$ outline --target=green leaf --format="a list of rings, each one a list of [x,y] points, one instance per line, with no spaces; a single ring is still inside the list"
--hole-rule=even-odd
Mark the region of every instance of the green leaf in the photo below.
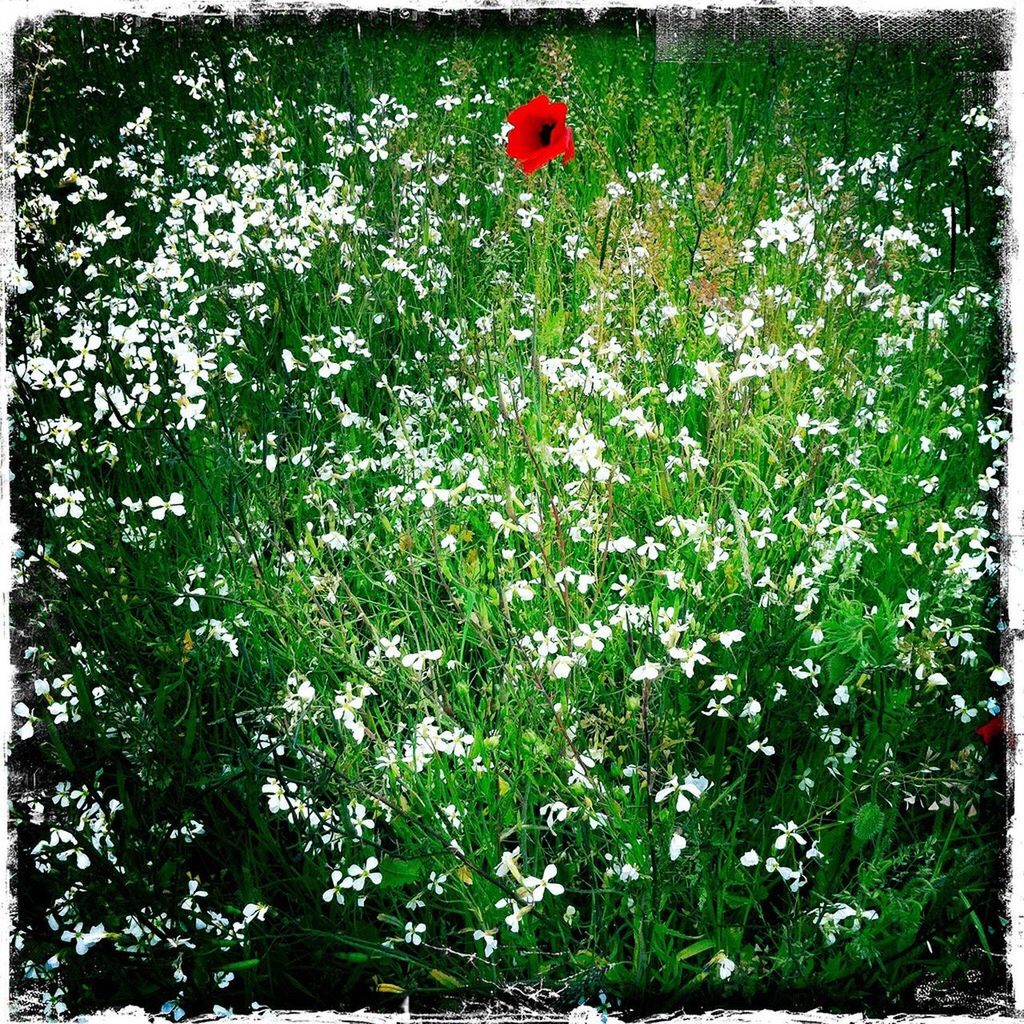
[[[429,973],[432,978],[437,981],[443,986],[447,988],[461,988],[463,983],[454,977],[438,969],[432,969]]]
[[[703,939],[691,944],[679,952],[676,957],[677,961],[682,961],[715,948],[715,942],[709,939]]]
[[[253,969],[259,965],[260,961],[258,958],[232,962],[219,968],[223,972],[239,972]]]
[[[383,878],[381,885],[381,889],[390,889],[414,883],[420,879],[424,872],[424,862],[418,859],[406,860],[395,858],[387,857],[382,860],[380,868]]]
[[[873,839],[881,830],[884,820],[883,812],[877,804],[873,802],[863,806],[857,813],[854,823],[854,836],[861,841],[867,841]]]

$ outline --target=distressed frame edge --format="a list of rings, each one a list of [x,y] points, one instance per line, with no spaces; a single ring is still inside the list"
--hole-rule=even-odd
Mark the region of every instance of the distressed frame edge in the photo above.
[[[118,14],[177,18],[206,14],[228,17],[236,14],[311,13],[336,10],[440,12],[446,11],[583,10],[631,9],[655,12],[668,9],[782,9],[803,12],[844,8],[860,18],[946,11],[1003,11],[1013,23],[1008,70],[995,72],[1008,114],[1008,142],[1013,154],[1024,154],[1024,0],[766,0],[690,0],[686,4],[651,0],[476,0],[209,0],[10,0],[0,8],[0,141],[13,137],[14,39],[20,24],[58,14],[98,17]],[[999,1024],[1024,1019],[1024,826],[1016,774],[1024,763],[1024,702],[1015,701],[1012,682],[1006,702],[1012,727],[1007,751],[1009,828],[1007,847],[1009,870],[1007,893],[1009,1013],[985,1015],[900,1013],[883,1018],[820,1011],[746,1010],[711,1010],[700,1013],[675,1012],[645,1017],[644,1024],[691,1024],[714,1021],[742,1024],[898,1024],[912,1021],[924,1024],[968,1024],[977,1020]],[[6,868],[0,893],[0,926],[9,938],[12,930],[11,878],[14,855],[7,800],[12,688],[15,671],[11,658],[12,555],[16,530],[10,515],[9,387],[6,367],[9,288],[5,278],[15,256],[14,181],[0,175],[0,516],[3,550],[0,554],[0,704],[0,744],[4,753],[0,769],[0,856]],[[1008,623],[1003,642],[1013,681],[1024,668],[1024,430],[1012,433],[1006,447],[1006,479],[999,518],[1002,525],[1001,582]],[[1024,404],[1024,380],[1015,370],[1024,356],[1024,159],[1016,159],[1009,181],[1009,233],[1004,252],[1004,346],[1010,372],[1010,423],[1020,398]],[[432,1014],[279,1010],[264,1008],[234,1018],[290,1024],[446,1024],[453,1021],[535,1024],[572,1020],[573,1013],[486,1010]],[[75,1017],[82,1024],[136,1024],[166,1020],[132,1005]],[[30,1021],[11,1003],[10,941],[0,943],[0,1012],[5,1020]],[[209,1013],[186,1018],[198,1024],[224,1019]],[[606,1024],[620,1024],[609,1014]]]

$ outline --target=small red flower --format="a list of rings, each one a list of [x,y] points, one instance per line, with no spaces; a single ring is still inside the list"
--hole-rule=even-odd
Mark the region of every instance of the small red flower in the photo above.
[[[986,745],[990,745],[994,739],[1001,735],[1005,732],[1005,723],[1004,714],[1000,713],[985,724],[976,729],[976,734],[982,738]]]
[[[506,120],[514,126],[508,137],[506,151],[508,155],[519,162],[522,170],[529,175],[555,158],[562,157],[563,166],[573,159],[575,154],[572,129],[566,125],[567,106],[563,103],[552,103],[547,96],[542,94],[511,112]]]

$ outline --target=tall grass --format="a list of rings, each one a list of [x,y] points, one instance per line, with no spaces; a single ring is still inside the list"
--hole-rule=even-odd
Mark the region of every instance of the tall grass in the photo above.
[[[908,1007],[920,985],[1002,977],[998,891],[1004,808],[999,758],[974,732],[999,711],[998,508],[1005,403],[996,329],[998,113],[964,90],[970,56],[863,47],[714,43],[699,63],[656,64],[650,26],[613,18],[590,27],[566,17],[526,26],[350,19],[197,26],[56,20],[21,37],[27,93],[18,112],[19,300],[10,328],[27,652],[18,759],[37,758],[39,788],[18,798],[20,963],[53,1010],[140,999],[172,1016],[253,1002],[319,1006],[472,994],[688,1006],[751,1004]],[[504,115],[540,91],[568,102],[578,155],[525,178],[502,150]]]

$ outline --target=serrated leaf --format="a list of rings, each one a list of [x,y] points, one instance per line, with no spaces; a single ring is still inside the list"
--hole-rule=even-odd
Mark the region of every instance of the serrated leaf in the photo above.
[[[380,868],[383,878],[381,888],[386,890],[415,883],[424,874],[424,862],[418,859],[404,860],[396,858],[385,857],[382,862]]]
[[[861,841],[867,841],[872,839],[881,831],[884,821],[884,816],[880,807],[875,803],[869,803],[860,808],[854,822],[854,836]]]

